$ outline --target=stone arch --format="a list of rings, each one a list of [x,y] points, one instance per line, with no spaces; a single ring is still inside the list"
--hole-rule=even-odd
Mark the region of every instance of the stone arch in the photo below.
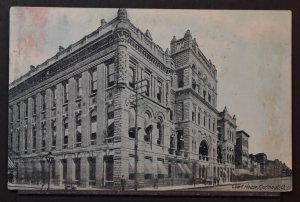
[[[165,120],[165,116],[164,113],[160,112],[162,111],[157,111],[155,114],[154,119],[158,120],[160,116],[163,120]]]
[[[208,160],[209,147],[207,142],[204,138],[200,143],[199,148],[199,156],[200,160],[202,157],[202,160]]]

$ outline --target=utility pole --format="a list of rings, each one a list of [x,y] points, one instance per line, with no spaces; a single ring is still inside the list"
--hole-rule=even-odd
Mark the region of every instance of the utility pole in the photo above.
[[[144,97],[140,98],[139,99],[139,95],[142,95],[144,93],[143,90],[143,82],[147,80],[139,80],[141,81],[137,81],[133,84],[135,85],[134,91],[135,95],[134,96],[134,100],[131,105],[134,108],[135,112],[135,130],[134,128],[135,133],[134,152],[135,152],[134,171],[134,190],[137,191],[138,189],[137,169],[138,163],[138,129],[139,131],[138,124],[138,120],[137,122],[138,116],[138,101]],[[139,90],[139,89],[141,89],[140,93]],[[138,78],[138,76],[135,77]],[[139,86],[140,83],[140,88]],[[147,84],[148,86],[148,83]]]

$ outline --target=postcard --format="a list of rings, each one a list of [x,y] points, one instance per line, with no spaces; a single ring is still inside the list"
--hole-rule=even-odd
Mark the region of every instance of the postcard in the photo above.
[[[11,7],[10,12],[10,38],[8,140],[8,190],[104,190],[123,192],[134,191],[175,191],[287,192],[292,190],[291,71],[291,11],[215,10],[92,8]]]

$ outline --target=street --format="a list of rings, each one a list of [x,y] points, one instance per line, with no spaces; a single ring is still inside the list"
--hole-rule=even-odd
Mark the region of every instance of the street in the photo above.
[[[237,182],[233,184],[222,185],[211,187],[200,187],[196,188],[184,189],[182,190],[189,191],[244,191],[265,192],[280,192],[291,191],[292,189],[292,177],[281,177],[277,178],[272,178],[264,180],[258,180],[241,182]]]

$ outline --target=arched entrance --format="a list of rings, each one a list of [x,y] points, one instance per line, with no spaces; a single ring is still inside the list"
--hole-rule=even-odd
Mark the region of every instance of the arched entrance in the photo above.
[[[208,146],[205,140],[201,141],[199,149],[199,159],[201,160],[208,161]]]

